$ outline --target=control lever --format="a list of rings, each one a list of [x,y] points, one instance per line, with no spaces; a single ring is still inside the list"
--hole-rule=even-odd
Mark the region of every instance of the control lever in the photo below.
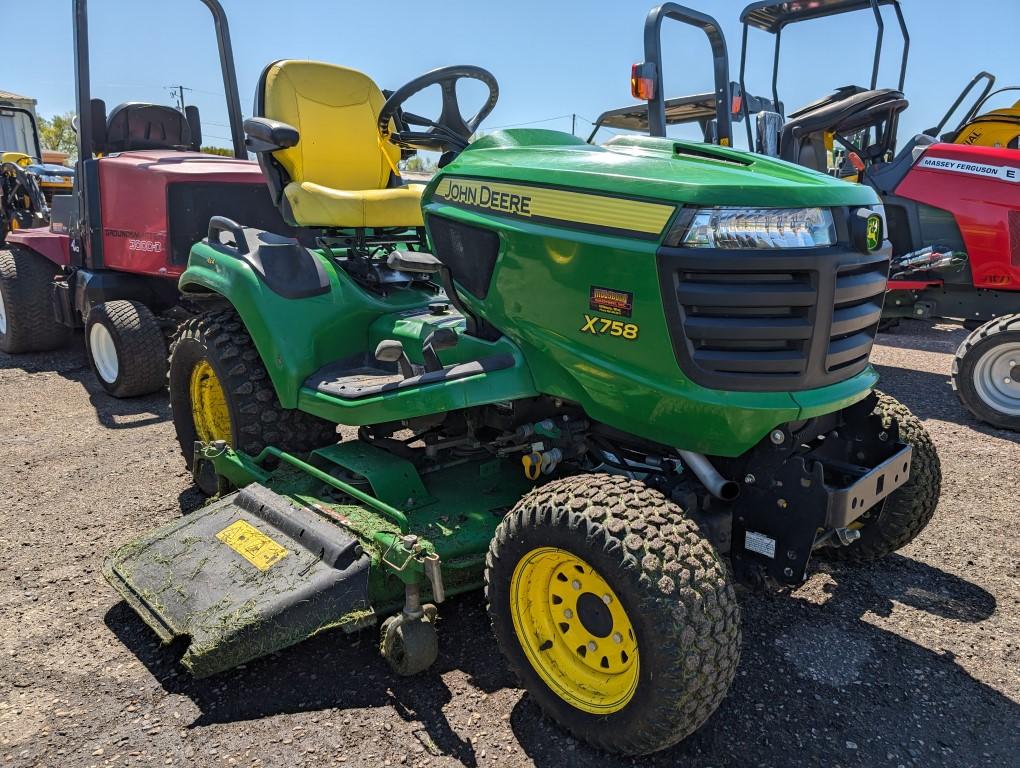
[[[458,334],[450,328],[437,328],[428,335],[423,342],[422,355],[426,372],[438,371],[443,369],[443,365],[438,356],[436,351],[455,347],[458,341]]]
[[[404,378],[409,378],[415,375],[412,365],[404,350],[402,343],[398,340],[387,339],[380,342],[377,346],[375,352],[375,360],[382,362],[397,362],[400,372]]]

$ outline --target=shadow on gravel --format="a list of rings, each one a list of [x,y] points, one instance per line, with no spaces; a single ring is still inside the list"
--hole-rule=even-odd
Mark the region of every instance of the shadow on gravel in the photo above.
[[[1017,433],[993,427],[977,420],[963,407],[952,388],[949,369],[942,373],[933,373],[885,365],[875,364],[875,370],[880,374],[879,389],[897,398],[922,420],[935,419],[961,425],[988,436],[1016,442],[1020,437]]]
[[[432,671],[410,679],[394,675],[377,651],[378,629],[368,629],[352,637],[336,631],[317,636],[295,647],[206,679],[195,681],[177,661],[183,649],[162,647],[154,634],[123,601],[106,613],[105,624],[139,659],[167,692],[190,697],[202,713],[190,727],[257,719],[284,713],[391,706],[403,720],[420,724],[414,735],[430,754],[451,756],[468,766],[477,765],[473,745],[453,729],[442,709],[454,698],[441,675],[456,668],[470,676],[472,688],[488,693],[512,686],[514,681],[505,667],[490,631],[481,595],[453,598],[443,605],[440,615],[440,656]],[[477,709],[485,716],[485,704],[479,700]]]
[[[97,381],[87,362],[82,333],[76,333],[65,348],[51,352],[20,354],[15,356],[0,353],[0,369],[20,369],[29,374],[53,372],[70,381],[80,384],[87,391],[90,402],[95,411],[97,420],[104,427],[117,430],[135,428],[163,422],[171,418],[168,396],[165,390],[146,396],[123,399],[115,398],[106,393]]]
[[[798,598],[742,596],[744,639],[741,663],[729,696],[705,726],[674,748],[636,761],[607,756],[571,739],[543,716],[527,695],[516,704],[510,723],[525,752],[540,768],[696,765],[953,766],[1008,765],[1020,748],[1019,705],[970,676],[950,653],[940,653],[870,623],[868,615],[889,616],[897,603],[912,608],[903,623],[937,627],[925,614],[966,623],[980,622],[996,611],[995,597],[976,585],[916,561],[895,555],[868,570],[822,564],[829,581],[822,604]],[[939,646],[937,635],[930,638],[931,646]]]
[[[768,598],[743,594],[744,656],[729,696],[708,723],[677,747],[641,760],[640,765],[923,765],[927,766],[1006,765],[1020,747],[1015,725],[1020,718],[1020,706],[971,677],[950,654],[939,653],[870,623],[869,615],[889,617],[898,604],[908,625],[945,626],[925,618],[927,614],[963,623],[981,622],[996,610],[995,597],[974,584],[916,561],[895,555],[868,570],[821,563],[825,584],[820,603],[797,596]],[[488,694],[514,685],[492,637],[480,594],[451,599],[441,610],[439,661],[431,672],[410,679],[394,676],[377,652],[375,629],[350,637],[333,631],[239,669],[196,681],[177,665],[177,653],[160,646],[154,635],[122,601],[107,613],[106,624],[169,692],[188,696],[202,712],[191,727],[261,718],[283,713],[391,706],[403,720],[420,724],[414,735],[430,754],[450,756],[471,767],[477,762],[472,744],[451,725],[443,711],[454,695],[440,675],[456,668],[469,675],[471,688]],[[524,752],[540,767],[635,765],[601,753],[577,742],[544,717],[526,694],[513,708],[509,723]],[[462,707],[486,713],[485,702],[470,698]]]
[[[899,325],[889,330],[880,332],[875,340],[877,345],[906,349],[913,349],[954,354],[961,343],[971,332],[962,326],[947,322],[934,324],[928,321],[904,320],[900,321]]]

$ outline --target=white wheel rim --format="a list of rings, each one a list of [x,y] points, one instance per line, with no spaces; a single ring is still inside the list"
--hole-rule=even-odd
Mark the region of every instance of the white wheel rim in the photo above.
[[[7,318],[3,295],[3,291],[0,291],[0,334],[6,334],[7,330]]]
[[[92,326],[89,336],[89,344],[93,361],[98,374],[103,381],[112,385],[117,379],[119,371],[119,363],[115,343],[108,329],[102,323],[97,323]]]
[[[973,375],[973,383],[978,394],[984,403],[998,412],[1010,416],[1020,416],[1020,342],[1009,342],[997,345],[986,351],[975,364]]]

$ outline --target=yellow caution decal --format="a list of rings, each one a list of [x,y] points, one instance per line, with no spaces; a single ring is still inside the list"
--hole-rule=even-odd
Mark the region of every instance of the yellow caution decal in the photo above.
[[[216,534],[217,538],[228,546],[260,570],[264,572],[288,554],[288,550],[244,520],[238,520]]]
[[[578,225],[587,229],[612,230],[645,237],[658,237],[675,211],[674,205],[636,200],[595,193],[572,191],[531,185],[511,184],[445,176],[438,184],[433,194],[435,200],[466,208],[523,219]]]

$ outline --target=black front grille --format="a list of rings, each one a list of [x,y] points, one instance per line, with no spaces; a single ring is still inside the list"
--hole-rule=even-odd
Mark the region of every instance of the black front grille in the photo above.
[[[887,251],[867,255],[838,247],[779,251],[747,251],[665,248],[658,251],[659,273],[667,319],[677,360],[684,373],[694,382],[710,388],[744,391],[776,391],[809,389],[841,381],[866,368],[881,313],[889,263]]]

